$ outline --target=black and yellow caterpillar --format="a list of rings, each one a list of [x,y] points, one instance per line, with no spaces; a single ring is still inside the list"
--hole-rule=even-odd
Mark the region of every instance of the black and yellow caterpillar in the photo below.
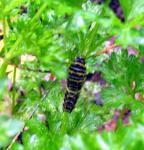
[[[75,107],[76,102],[79,97],[81,89],[85,81],[86,77],[86,72],[85,59],[81,57],[77,57],[74,61],[74,63],[70,65],[68,72],[67,84],[67,88],[64,99],[63,106],[63,110],[67,112],[71,113]]]

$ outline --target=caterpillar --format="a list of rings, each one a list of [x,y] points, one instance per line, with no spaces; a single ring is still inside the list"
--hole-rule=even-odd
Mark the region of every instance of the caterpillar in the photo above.
[[[75,107],[77,101],[79,97],[81,89],[85,81],[87,81],[89,77],[89,74],[86,74],[86,72],[85,59],[82,57],[77,57],[74,61],[70,66],[68,70],[67,87],[64,98],[63,106],[63,110],[67,112],[71,113]],[[112,49],[116,47],[116,45],[113,45],[108,48],[101,50],[98,55],[100,55],[104,53],[106,53]]]
[[[67,87],[66,92],[64,97],[63,108],[64,111],[71,113],[75,107],[75,105],[79,97],[81,89],[84,83],[86,78],[86,74],[85,59],[81,57],[77,57],[74,61],[74,63],[70,65],[69,69],[68,70]]]

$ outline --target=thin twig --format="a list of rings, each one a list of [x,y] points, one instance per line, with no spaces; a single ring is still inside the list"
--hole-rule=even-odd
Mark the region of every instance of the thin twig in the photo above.
[[[23,67],[19,66],[21,67],[17,66],[19,69],[30,71],[35,72],[46,73],[50,73],[50,71],[48,70],[38,69],[34,69],[26,67]]]
[[[110,46],[100,51],[95,55],[98,56],[102,54],[110,52],[111,50],[119,46],[117,45],[113,44],[115,45],[110,45]]]
[[[45,99],[51,90],[52,88],[56,83],[56,81],[54,81],[50,86],[46,93],[44,94],[39,103],[35,105],[34,109],[32,111],[29,115],[25,124],[21,130],[21,131],[17,133],[15,137],[14,137],[9,145],[8,145],[6,150],[10,150],[10,149],[17,139],[19,135],[23,132],[26,126],[26,124],[32,117],[37,110],[39,106]]]
[[[35,72],[46,73],[50,73],[50,71],[49,70],[39,69],[40,68],[36,69],[31,68],[27,67],[24,67],[19,65],[13,64],[9,64],[9,66],[16,67],[17,69],[30,71]],[[3,61],[4,58],[2,57],[0,57],[0,61]],[[11,73],[13,71],[8,71],[7,74]]]
[[[14,71],[13,76],[13,85],[12,98],[12,113],[14,113],[15,103],[16,89],[15,90],[16,78],[16,67],[15,65],[14,69],[13,73]]]

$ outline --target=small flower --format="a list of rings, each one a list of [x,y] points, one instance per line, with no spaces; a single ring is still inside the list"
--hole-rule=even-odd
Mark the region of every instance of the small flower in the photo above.
[[[8,80],[8,91],[10,91],[10,93],[13,89],[13,84],[11,80]]]
[[[126,124],[124,125],[129,124],[129,118],[131,114],[131,110],[130,109],[126,109],[123,114],[122,120],[123,124]]]
[[[106,126],[102,125],[98,127],[97,126],[97,130],[100,134],[105,128],[105,127]]]
[[[89,73],[87,76],[87,81],[95,82],[99,81],[102,77],[101,76],[101,72],[95,72],[93,73]]]
[[[38,118],[44,122],[46,121],[46,116],[43,114],[38,114],[38,116],[37,114]]]
[[[129,119],[130,118],[126,117],[124,118],[123,119],[123,124],[126,124],[124,125],[129,124]]]
[[[136,93],[135,94],[135,98],[138,102],[140,100],[141,96],[142,95],[138,92]]]
[[[99,4],[103,3],[105,0],[91,0],[91,1],[96,3]]]
[[[116,125],[117,125],[115,120],[110,120],[106,125],[105,123],[105,127],[106,131],[114,131],[116,129]]]
[[[137,56],[138,55],[138,51],[134,50],[133,48],[129,46],[128,49],[128,56],[132,55]]]
[[[140,64],[141,63],[144,61],[144,57],[141,57],[139,60]]]
[[[50,73],[49,73],[45,75],[44,78],[45,81],[49,81],[50,80],[55,81],[57,79]]]
[[[120,115],[120,111],[119,110],[115,110],[113,118],[113,120],[117,121],[119,119]]]
[[[107,83],[106,80],[102,79],[99,81],[100,86],[102,87],[106,87]]]
[[[95,104],[99,106],[103,106],[103,104],[102,100],[100,96],[100,93],[99,92],[94,94],[95,98],[94,103],[95,101]]]

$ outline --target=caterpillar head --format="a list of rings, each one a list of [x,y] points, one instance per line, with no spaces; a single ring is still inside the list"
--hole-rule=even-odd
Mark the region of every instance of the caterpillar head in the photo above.
[[[75,60],[75,62],[78,62],[82,64],[85,64],[85,59],[81,57],[77,57]]]

